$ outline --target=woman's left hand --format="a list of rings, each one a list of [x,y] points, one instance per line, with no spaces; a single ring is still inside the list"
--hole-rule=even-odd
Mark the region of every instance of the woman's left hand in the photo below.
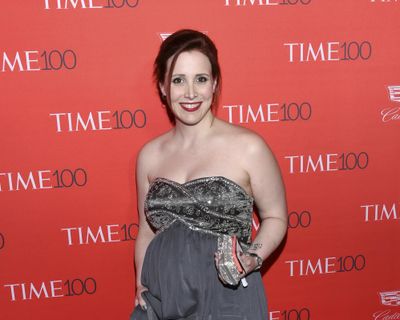
[[[248,255],[244,252],[239,252],[238,255],[238,259],[239,259],[241,264],[245,271],[245,275],[244,276],[250,273],[255,269],[256,269],[258,265],[256,257],[249,255]]]

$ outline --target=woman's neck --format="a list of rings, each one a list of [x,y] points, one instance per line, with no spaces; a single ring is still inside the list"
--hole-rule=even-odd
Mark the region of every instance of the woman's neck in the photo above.
[[[172,131],[172,134],[175,141],[181,145],[181,148],[190,148],[200,144],[209,137],[215,126],[217,120],[211,112],[209,112],[209,116],[205,116],[201,121],[196,124],[192,125],[188,125],[177,120],[175,126]]]

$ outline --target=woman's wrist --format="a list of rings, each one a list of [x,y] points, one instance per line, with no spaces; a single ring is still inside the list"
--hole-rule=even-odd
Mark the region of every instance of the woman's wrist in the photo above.
[[[252,270],[256,270],[255,271],[260,269],[263,263],[263,259],[255,252],[251,251],[247,251],[245,254],[251,257],[255,260],[256,264],[255,268]]]
[[[246,252],[247,254],[251,256],[256,260],[257,266],[255,269],[256,270],[260,269],[264,260],[263,255],[262,257],[259,253],[260,250],[263,246],[263,244],[255,241],[255,242],[252,243]]]

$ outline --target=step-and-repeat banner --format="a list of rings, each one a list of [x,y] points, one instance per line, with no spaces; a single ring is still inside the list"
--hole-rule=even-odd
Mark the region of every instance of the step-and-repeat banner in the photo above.
[[[1,320],[46,319],[127,319],[133,308],[135,292],[134,247],[138,226],[135,180],[135,158],[142,144],[171,128],[152,81],[152,64],[160,44],[170,33],[182,28],[196,29],[208,34],[218,46],[223,73],[223,89],[217,116],[231,123],[249,128],[263,136],[273,151],[281,168],[287,192],[289,223],[287,238],[263,267],[263,278],[268,299],[270,320],[400,319],[399,197],[400,73],[400,1],[368,0],[337,1],[319,0],[39,0],[23,1],[7,0],[0,4],[1,45],[0,50],[0,142],[0,316]],[[254,233],[259,226],[255,213]]]

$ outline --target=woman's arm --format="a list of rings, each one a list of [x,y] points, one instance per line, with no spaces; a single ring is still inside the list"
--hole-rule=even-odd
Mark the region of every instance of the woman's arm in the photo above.
[[[139,229],[135,245],[135,256],[136,278],[136,300],[135,304],[139,303],[142,307],[146,304],[141,297],[141,292],[147,289],[141,285],[141,274],[144,257],[148,246],[150,242],[154,237],[154,233],[151,229],[146,219],[144,211],[144,201],[149,187],[149,183],[147,174],[150,161],[147,159],[151,156],[148,147],[144,146],[139,153],[137,157],[136,168],[136,178],[137,200],[138,205],[137,205],[139,216]]]
[[[261,220],[260,227],[254,240],[248,251],[256,253],[265,261],[279,245],[283,239],[287,231],[287,224],[288,220],[285,190],[278,164],[273,154],[268,146],[261,137],[255,134],[252,134],[246,137],[247,143],[246,152],[243,153],[244,166],[250,177],[250,183],[253,194]],[[254,257],[246,257],[247,263],[252,271],[256,266]]]

